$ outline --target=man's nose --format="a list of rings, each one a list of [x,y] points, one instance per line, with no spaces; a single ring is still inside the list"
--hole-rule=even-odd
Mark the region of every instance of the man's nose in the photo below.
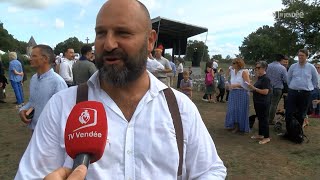
[[[114,34],[110,32],[110,33],[107,34],[104,40],[104,50],[109,52],[117,48],[118,46],[117,38],[116,38]]]

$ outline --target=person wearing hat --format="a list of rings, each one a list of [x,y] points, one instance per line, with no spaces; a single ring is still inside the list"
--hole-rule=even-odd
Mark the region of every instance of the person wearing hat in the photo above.
[[[172,71],[172,70],[169,60],[163,57],[162,54],[163,50],[163,46],[161,44],[156,48],[154,49],[155,53],[155,59],[159,62],[164,66],[164,70],[160,71],[158,71],[158,73],[157,77],[160,81],[169,86],[168,83],[171,83],[167,81],[167,73],[173,72]]]

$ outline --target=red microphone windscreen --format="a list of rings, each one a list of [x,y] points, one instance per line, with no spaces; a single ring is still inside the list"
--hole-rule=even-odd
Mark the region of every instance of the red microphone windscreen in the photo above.
[[[105,147],[107,138],[107,134],[108,130],[106,113],[102,103],[94,101],[85,101],[79,103],[74,106],[71,112],[68,117],[65,129],[65,133],[64,135],[66,151],[69,156],[74,159],[77,155],[81,153],[90,154],[90,164],[98,160],[102,157]]]

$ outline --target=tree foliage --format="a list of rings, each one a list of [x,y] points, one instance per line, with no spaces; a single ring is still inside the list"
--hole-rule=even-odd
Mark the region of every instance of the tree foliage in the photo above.
[[[285,54],[289,56],[293,56],[301,46],[296,44],[297,40],[296,34],[283,27],[275,25],[277,26],[265,26],[261,27],[256,31],[250,34],[244,40],[242,44],[239,48],[241,55],[247,62],[252,63],[256,61],[261,60],[273,61],[273,55],[279,53]]]
[[[218,55],[212,55],[212,59],[218,60],[222,60],[222,55],[220,54],[216,54]]]
[[[190,61],[194,60],[193,59],[194,54],[198,55],[197,56],[196,58],[203,61],[207,61],[209,60],[208,47],[203,41],[191,40],[189,40],[187,44],[187,49],[186,53],[185,60]],[[202,58],[203,55],[203,60]]]
[[[7,52],[8,51],[14,51],[21,54],[26,54],[27,43],[22,41],[20,41],[16,39],[4,28],[3,23],[2,24],[0,20],[0,50]]]
[[[166,53],[165,52],[164,57],[170,61],[172,61],[172,57],[170,53]]]
[[[282,4],[286,7],[280,11],[283,13],[290,13],[296,16],[282,18],[280,17],[276,18],[276,25],[283,27],[296,34],[298,38],[297,44],[301,45],[306,48],[312,53],[314,53],[320,49],[320,1],[316,0],[282,0]]]
[[[81,47],[85,44],[81,41],[79,41],[79,39],[75,37],[72,37],[62,42],[58,43],[54,49],[54,53],[57,54],[64,53],[67,48],[73,48],[76,53],[80,53],[80,51]]]
[[[280,53],[289,56],[291,59],[296,56],[298,49],[307,48],[312,54],[320,50],[320,1],[314,0],[283,0],[282,3],[284,7],[281,11],[274,12],[275,18],[275,22],[274,26],[265,26],[261,27],[256,31],[248,35],[244,40],[242,44],[239,48],[240,52],[240,56],[244,57],[245,61],[252,62],[259,60],[263,60],[272,61],[273,54]]]
[[[231,56],[229,55],[228,54],[225,58],[225,60],[231,60]]]

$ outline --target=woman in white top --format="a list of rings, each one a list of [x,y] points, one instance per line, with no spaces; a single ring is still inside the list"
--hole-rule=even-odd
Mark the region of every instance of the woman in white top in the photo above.
[[[247,133],[250,131],[249,122],[249,97],[248,88],[247,84],[250,83],[249,72],[244,68],[245,64],[243,60],[239,58],[235,58],[232,63],[232,67],[230,70],[230,74],[231,78],[229,87],[230,91],[226,116],[225,123],[225,128],[235,133],[239,131],[243,133]]]
[[[183,60],[179,59],[178,62],[179,60],[179,64],[177,68],[178,78],[177,83],[177,87],[179,90],[180,86],[180,83],[183,78],[183,62],[182,64]]]

